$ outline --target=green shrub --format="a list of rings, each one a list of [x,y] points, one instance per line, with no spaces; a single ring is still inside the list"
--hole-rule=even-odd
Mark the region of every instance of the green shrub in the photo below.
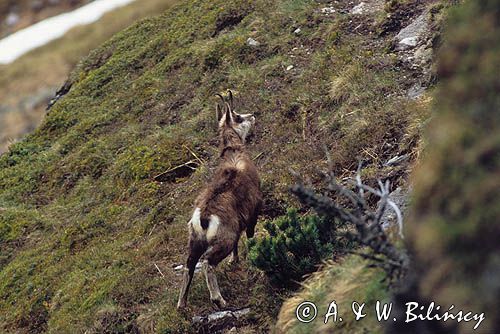
[[[296,209],[289,209],[286,215],[264,223],[268,235],[262,238],[253,238],[248,241],[249,252],[248,257],[252,264],[264,271],[270,278],[272,283],[279,286],[292,287],[302,280],[303,276],[316,270],[321,261],[332,256],[336,249],[346,249],[347,243],[337,236],[337,227],[336,223],[314,215],[298,216]]]

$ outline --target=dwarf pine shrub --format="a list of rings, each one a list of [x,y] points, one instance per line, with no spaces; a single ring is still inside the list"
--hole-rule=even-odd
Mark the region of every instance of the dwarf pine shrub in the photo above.
[[[348,245],[337,236],[335,222],[315,215],[299,216],[296,209],[289,209],[286,215],[265,222],[264,227],[268,234],[264,237],[249,239],[248,244],[249,251],[248,257],[252,264],[264,271],[270,278],[272,283],[279,286],[292,287],[302,280],[303,276],[316,270],[321,261],[331,256],[336,249],[343,249]]]

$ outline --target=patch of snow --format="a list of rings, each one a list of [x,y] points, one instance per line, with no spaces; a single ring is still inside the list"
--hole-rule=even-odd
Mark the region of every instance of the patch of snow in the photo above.
[[[1,40],[0,41],[0,63],[7,64],[12,62],[22,55],[32,50],[64,35],[68,31],[75,26],[87,24],[97,21],[103,14],[114,9],[125,5],[135,0],[97,0],[71,12],[58,15],[44,20],[29,27],[19,31]]]

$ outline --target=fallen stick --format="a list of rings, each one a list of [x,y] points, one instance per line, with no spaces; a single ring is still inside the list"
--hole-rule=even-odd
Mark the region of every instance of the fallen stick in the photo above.
[[[154,265],[160,274],[163,278],[165,277],[161,270],[160,269],[155,262]]]

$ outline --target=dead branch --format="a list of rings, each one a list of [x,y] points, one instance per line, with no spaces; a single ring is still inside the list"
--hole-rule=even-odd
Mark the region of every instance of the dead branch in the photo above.
[[[350,209],[339,205],[329,197],[317,193],[312,189],[301,182],[291,187],[291,191],[297,196],[302,203],[313,208],[321,215],[341,223],[349,223],[355,226],[355,232],[350,235],[362,245],[369,248],[374,254],[356,253],[375,262],[377,266],[383,268],[391,279],[404,275],[408,267],[409,261],[408,256],[405,251],[397,248],[392,244],[384,231],[381,223],[384,212],[388,207],[396,213],[399,230],[399,234],[402,238],[403,221],[401,211],[397,205],[389,198],[390,192],[390,183],[378,180],[378,190],[362,183],[361,176],[361,164],[360,162],[355,180],[349,180],[349,184],[354,185],[356,192],[338,183],[332,174],[326,174],[325,178],[328,183],[328,189],[334,192],[341,197],[347,198],[352,205]],[[380,197],[378,209],[374,210],[369,207],[365,199],[365,192]]]

